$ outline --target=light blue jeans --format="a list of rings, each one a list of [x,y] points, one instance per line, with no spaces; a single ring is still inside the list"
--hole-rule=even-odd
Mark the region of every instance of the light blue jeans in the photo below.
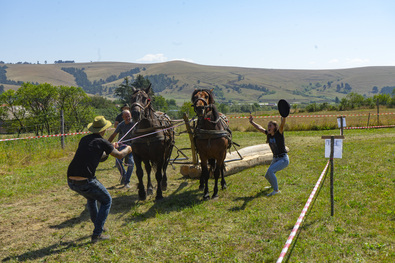
[[[111,207],[112,199],[109,193],[105,187],[96,179],[93,179],[85,184],[79,185],[68,182],[70,188],[86,198],[91,220],[94,224],[94,228],[93,235],[99,235],[103,232],[103,228]],[[97,202],[101,203],[99,210]]]
[[[277,179],[275,173],[285,168],[289,165],[289,158],[287,154],[286,154],[282,157],[276,158],[274,157],[266,173],[265,178],[268,180],[272,187],[274,191],[278,191],[279,190],[278,187]]]
[[[119,171],[123,178],[122,182],[125,184],[129,184],[134,167],[134,161],[133,156],[131,153],[124,157],[127,167],[126,171],[122,163],[123,159],[116,159],[116,165]],[[126,145],[123,145],[119,147],[119,151],[124,150],[122,149],[126,148]]]

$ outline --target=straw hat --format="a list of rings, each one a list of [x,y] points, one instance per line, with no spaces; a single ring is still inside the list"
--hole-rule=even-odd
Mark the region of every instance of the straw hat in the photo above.
[[[90,131],[93,133],[99,133],[107,129],[112,126],[112,123],[104,118],[104,116],[96,116],[93,123],[89,123],[87,127],[89,131]]]

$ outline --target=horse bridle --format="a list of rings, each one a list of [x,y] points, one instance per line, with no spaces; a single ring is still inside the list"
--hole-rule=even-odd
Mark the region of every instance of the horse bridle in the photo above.
[[[151,105],[151,100],[148,96],[147,100],[148,102],[144,107],[141,103],[137,102],[137,101],[131,104],[130,109],[131,109],[137,106],[138,107],[144,112],[144,117],[146,117],[146,111]],[[140,118],[141,120],[141,115]]]
[[[193,100],[193,105],[195,113],[197,113],[196,110],[198,108],[204,108],[204,112],[203,116],[205,114],[205,110],[208,108],[211,108],[211,104],[210,104],[205,100],[202,98],[197,98]],[[202,106],[198,106],[196,105],[198,101],[202,101],[204,105]],[[209,96],[211,95],[209,94],[208,94]]]

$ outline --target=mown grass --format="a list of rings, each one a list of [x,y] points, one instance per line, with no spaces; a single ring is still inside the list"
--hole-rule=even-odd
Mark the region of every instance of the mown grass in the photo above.
[[[257,262],[275,262],[278,257],[320,174],[328,160],[324,158],[324,143],[320,136],[338,134],[338,130],[318,131],[286,131],[286,143],[290,150],[290,166],[277,174],[282,194],[266,198],[268,184],[263,176],[268,166],[257,166],[227,177],[228,190],[220,191],[218,200],[202,201],[202,192],[198,192],[198,181],[181,177],[178,165],[175,170],[169,167],[169,186],[163,201],[157,202],[151,196],[147,201],[139,202],[135,185],[131,190],[120,188],[113,158],[99,165],[97,176],[109,190],[113,198],[113,203],[107,223],[112,239],[93,245],[89,243],[92,226],[87,212],[84,208],[85,201],[69,189],[65,181],[66,171],[80,136],[67,137],[67,148],[61,151],[59,139],[50,138],[1,144],[0,205],[0,258],[6,262],[28,261],[37,262]],[[395,258],[395,173],[395,129],[345,130],[343,158],[334,160],[334,181],[335,215],[330,217],[329,177],[326,179],[291,248],[289,262],[394,262]],[[263,143],[265,139],[261,133],[235,131],[233,139],[243,147]],[[179,148],[188,146],[188,138],[185,133],[176,137],[176,144]],[[137,183],[134,174],[131,183]],[[210,180],[210,192],[214,185]]]

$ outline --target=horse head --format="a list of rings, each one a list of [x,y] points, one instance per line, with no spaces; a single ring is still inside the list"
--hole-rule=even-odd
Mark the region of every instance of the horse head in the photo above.
[[[133,121],[137,122],[146,117],[146,113],[149,109],[151,106],[151,100],[148,94],[149,94],[151,87],[150,85],[147,89],[136,90],[133,94],[130,101],[131,103],[130,109]]]
[[[206,89],[202,89],[198,90],[195,90],[192,95],[191,101],[192,101],[195,113],[200,117],[204,116],[214,103],[214,98],[212,94],[213,89],[210,90]]]

